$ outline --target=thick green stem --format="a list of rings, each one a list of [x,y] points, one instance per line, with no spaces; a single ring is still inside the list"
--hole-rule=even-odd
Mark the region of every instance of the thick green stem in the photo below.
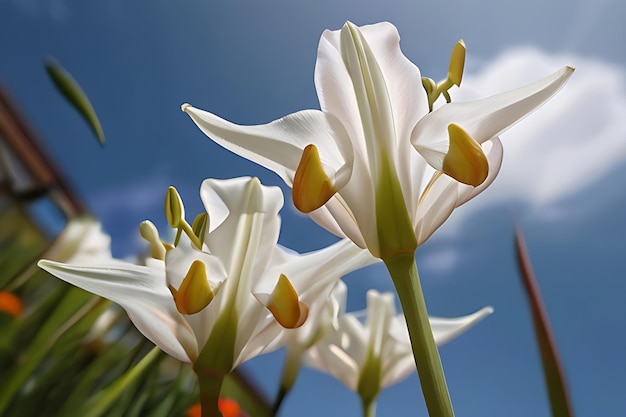
[[[362,405],[363,417],[375,417],[376,413],[376,403],[375,399],[366,399],[362,397],[361,400]]]
[[[202,417],[223,417],[218,407],[218,403],[223,382],[226,375],[219,373],[213,373],[215,374],[203,375],[198,375],[202,413]]]
[[[428,317],[424,298],[413,253],[401,253],[389,259],[384,260],[394,283],[406,320],[419,377],[428,412],[431,417],[453,417],[454,414],[441,362]]]

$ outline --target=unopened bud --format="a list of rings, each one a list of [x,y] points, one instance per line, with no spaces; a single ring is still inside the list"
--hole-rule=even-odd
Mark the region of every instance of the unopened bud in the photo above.
[[[168,223],[172,228],[177,228],[181,226],[181,222],[184,218],[184,207],[180,196],[176,189],[171,185],[168,189],[165,200],[165,212]]]

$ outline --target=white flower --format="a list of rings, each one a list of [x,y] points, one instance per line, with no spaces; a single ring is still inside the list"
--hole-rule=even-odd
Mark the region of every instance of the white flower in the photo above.
[[[110,243],[111,239],[109,235],[103,232],[101,224],[96,220],[87,216],[83,216],[70,219],[63,230],[54,241],[50,248],[45,252],[45,257],[56,261],[67,262],[74,264],[88,264],[96,260],[111,259]]]
[[[361,320],[363,312],[346,313],[339,316],[337,328],[327,332],[324,338],[305,353],[305,363],[311,367],[331,374],[345,385],[364,397],[374,398],[382,389],[401,381],[416,369],[404,315],[395,313],[394,296],[390,293],[381,294],[375,290],[369,290],[367,294],[367,315],[365,324]],[[439,346],[464,332],[493,311],[491,307],[486,307],[470,315],[451,319],[430,317],[430,321],[435,341]]]
[[[116,302],[124,308],[135,325],[143,334],[167,353],[182,361],[194,363],[195,371],[213,369],[227,372],[249,358],[280,346],[283,327],[298,327],[308,316],[308,306],[319,297],[325,297],[335,282],[344,274],[374,261],[371,255],[348,240],[343,240],[322,250],[303,255],[287,250],[277,244],[280,226],[278,212],[284,202],[279,188],[262,186],[256,178],[240,178],[228,180],[204,180],[201,189],[201,197],[206,210],[191,226],[184,220],[184,209],[175,190],[169,189],[166,204],[167,220],[181,231],[174,248],[161,243],[156,227],[147,221],[141,227],[142,235],[150,242],[153,256],[142,266],[111,259],[85,266],[78,266],[43,260],[38,265],[61,279]]]
[[[389,259],[397,254],[413,250],[427,239],[447,218],[455,208],[477,195],[493,181],[499,169],[502,157],[502,148],[498,135],[544,102],[561,88],[574,69],[565,67],[544,79],[519,89],[474,102],[445,104],[431,113],[432,101],[422,84],[421,72],[401,52],[396,28],[388,23],[359,27],[349,22],[340,31],[325,31],[320,41],[315,72],[315,81],[321,109],[300,111],[265,125],[239,126],[187,104],[181,106],[203,132],[225,148],[275,171],[292,188],[294,205],[328,230],[339,236],[349,238],[381,259]],[[455,49],[446,88],[460,84],[464,54]]]

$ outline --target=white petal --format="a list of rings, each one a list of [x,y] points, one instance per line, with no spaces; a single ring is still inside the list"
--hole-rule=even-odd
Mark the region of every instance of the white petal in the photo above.
[[[145,267],[119,262],[113,262],[95,267],[82,267],[59,263],[41,259],[38,264],[42,269],[71,284],[113,301],[123,307],[139,331],[168,354],[182,361],[192,362],[197,358],[198,350],[196,339],[184,318],[176,309],[172,296],[166,286],[164,273]]]
[[[265,125],[244,126],[231,123],[213,114],[186,104],[181,107],[205,134],[222,146],[239,155],[257,163],[277,173],[291,187],[294,175],[300,161],[303,149],[310,144],[314,144],[320,152],[320,157],[326,173],[331,180],[337,180],[339,189],[348,179],[353,157],[351,144],[344,127],[338,119],[332,115],[315,110],[306,110],[289,115]]]
[[[346,238],[318,251],[299,255],[286,252],[279,247],[275,250],[283,252],[280,256],[284,263],[277,264],[274,268],[289,277],[295,289],[300,295],[301,301],[309,305],[321,298],[325,299],[332,289],[343,275],[363,267],[381,261],[373,257],[368,251],[358,247],[351,241]]]
[[[420,201],[414,218],[417,219],[415,227],[415,233],[418,245],[423,244],[448,218],[454,210],[458,196],[459,183],[455,180],[441,173],[436,172],[433,177],[433,182],[430,187],[426,190]]]
[[[247,248],[249,243],[248,238],[241,236],[239,242],[236,240],[244,218],[256,216],[262,245],[255,248],[256,255],[250,253],[245,256],[253,256],[262,271],[271,257],[278,238],[280,227],[280,220],[278,213],[283,204],[283,195],[279,187],[269,187],[261,185],[256,178],[243,177],[226,180],[207,179],[201,185],[201,197],[211,221],[211,231],[205,237],[205,241],[211,253],[219,258],[230,275],[231,269],[236,256],[244,256],[237,246],[240,242]],[[216,207],[220,214],[215,216]]]
[[[472,314],[466,316],[455,318],[445,318],[431,317],[429,318],[434,337],[437,344],[441,345],[458,336],[467,330],[493,312],[493,307],[485,307],[480,310]]]
[[[427,98],[421,82],[421,75],[418,68],[405,57],[400,48],[400,38],[396,28],[387,21],[376,24],[359,27],[371,50],[383,75],[392,109],[397,140],[406,142],[415,124],[428,110]],[[362,139],[362,125],[351,80],[342,57],[340,31],[324,31],[319,44],[315,73],[315,82],[322,110],[332,113],[342,121],[354,142]],[[363,151],[365,144],[354,144]],[[400,152],[405,153],[405,149],[395,148]]]
[[[207,276],[211,289],[213,290],[226,279],[226,272],[220,260],[215,256],[201,251],[196,248],[187,236],[181,236],[179,244],[173,249],[167,251],[165,261],[167,284],[172,286],[177,289],[181,286],[182,282],[193,262],[199,260],[203,262],[207,270]]]
[[[565,67],[545,78],[515,90],[472,102],[455,102],[447,104],[422,118],[417,124],[412,133],[411,141],[415,147],[435,169],[441,170],[443,159],[448,150],[449,142],[448,127],[451,123],[461,126],[479,144],[498,135],[533,111],[560,90],[571,75],[574,69],[570,67]]]
[[[476,188],[459,182],[448,176],[436,172],[433,177],[433,183],[425,192],[421,199],[415,217],[416,221],[415,231],[419,246],[423,243],[444,223],[456,208],[473,198],[489,186],[495,179],[500,169],[503,155],[502,144],[497,136],[481,145],[487,157],[489,165],[489,172],[485,181]]]

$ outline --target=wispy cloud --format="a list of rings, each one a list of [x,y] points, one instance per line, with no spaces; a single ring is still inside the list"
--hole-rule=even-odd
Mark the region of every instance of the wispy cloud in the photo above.
[[[593,188],[603,187],[604,180],[611,172],[626,165],[626,88],[623,69],[601,62],[573,56],[552,56],[534,49],[522,49],[511,51],[488,63],[477,74],[469,74],[464,80],[464,87],[455,95],[454,100],[468,100],[513,88],[546,75],[565,64],[575,65],[577,69],[569,82],[559,94],[529,117],[501,135],[505,151],[503,167],[495,183],[483,194],[470,203],[471,209],[458,210],[467,214],[484,206],[513,200],[520,201],[537,216],[554,211],[562,201]]]

